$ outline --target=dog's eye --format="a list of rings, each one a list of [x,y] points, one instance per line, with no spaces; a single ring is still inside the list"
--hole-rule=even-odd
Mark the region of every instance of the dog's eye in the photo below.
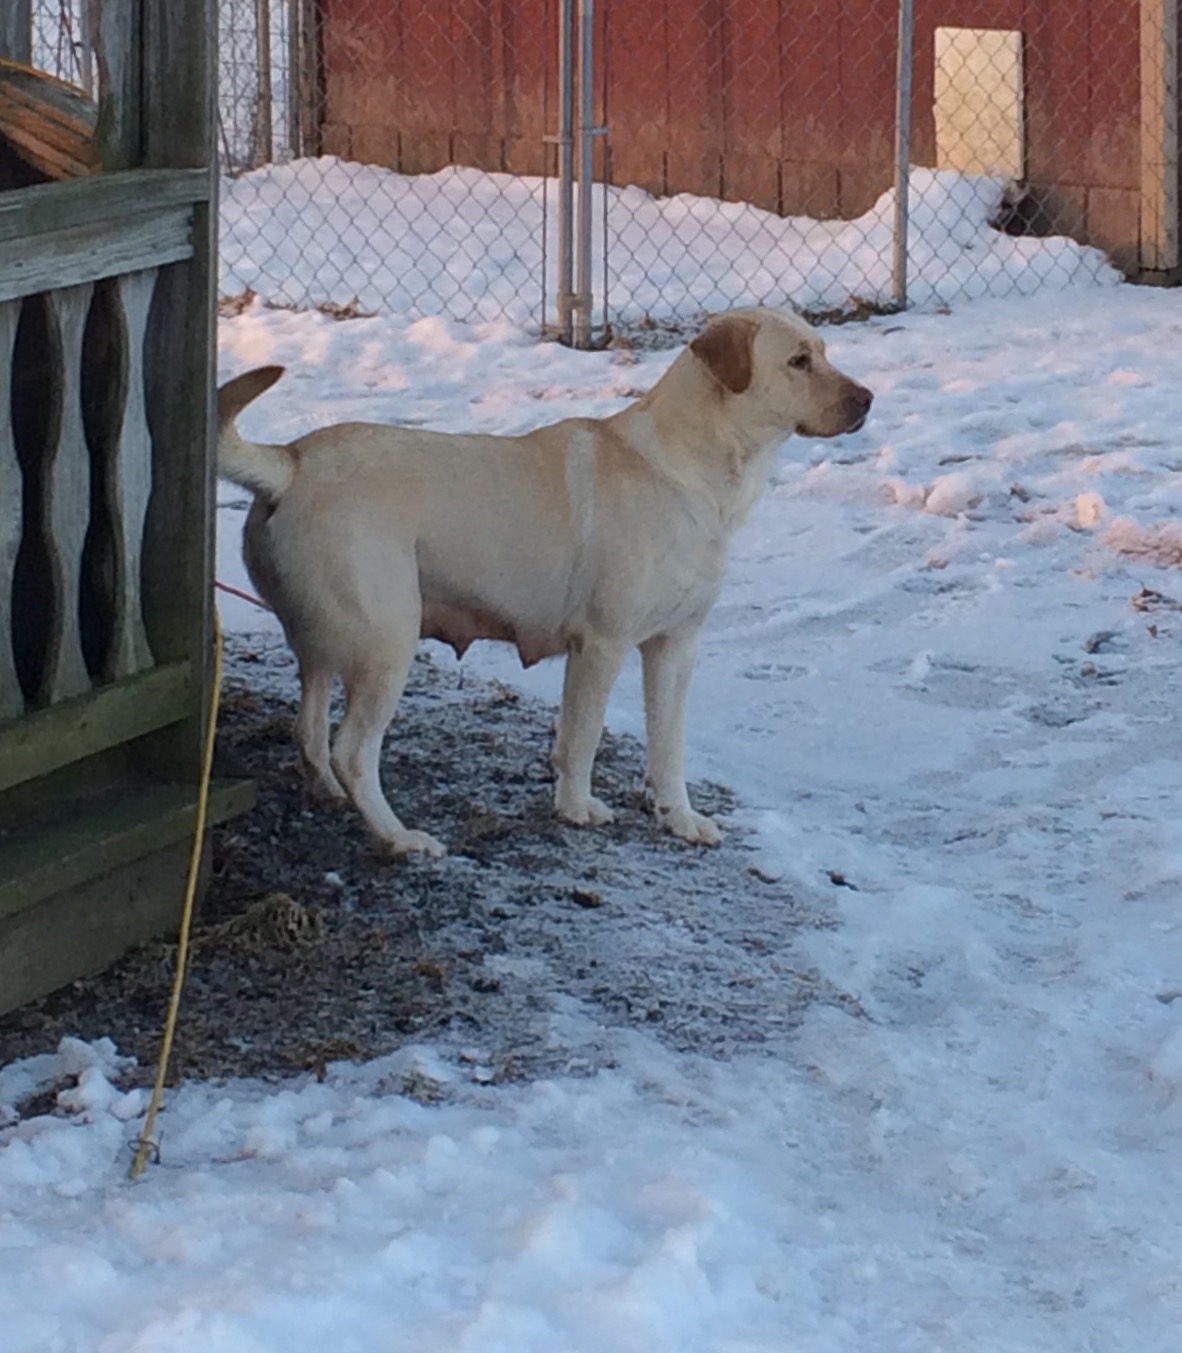
[[[790,368],[798,370],[806,370],[810,368],[812,363],[811,356],[807,353],[801,353],[789,359],[788,364]]]

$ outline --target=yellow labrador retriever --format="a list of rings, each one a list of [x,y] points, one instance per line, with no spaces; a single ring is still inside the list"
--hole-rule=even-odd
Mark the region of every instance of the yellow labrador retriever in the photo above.
[[[730,537],[752,510],[785,436],[831,437],[862,427],[872,403],[871,392],[829,364],[820,336],[800,318],[778,310],[752,307],[715,316],[649,393],[608,419],[574,418],[518,436],[460,435],[363,423],[332,425],[286,446],[249,443],[236,431],[235,416],[282,375],[283,367],[263,367],[232,380],[219,391],[218,472],[256,495],[245,529],[244,557],[255,586],[276,612],[299,663],[302,697],[295,733],[311,786],[334,799],[350,798],[388,852],[445,853],[433,836],[405,827],[383,796],[378,756],[421,636],[442,640],[461,654],[477,638],[512,642],[525,665],[566,654],[563,700],[554,753],[556,812],[572,824],[603,824],[613,813],[591,793],[592,770],[610,690],[627,652],[639,646],[643,662],[648,777],[658,820],[689,843],[717,844],[718,827],[690,806],[683,771],[687,695],[701,628],[720,590]],[[343,677],[347,708],[330,752],[328,699],[335,675]]]

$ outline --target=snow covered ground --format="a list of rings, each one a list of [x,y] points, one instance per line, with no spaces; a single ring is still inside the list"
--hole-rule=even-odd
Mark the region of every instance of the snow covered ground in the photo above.
[[[800,938],[822,975],[857,995],[869,1019],[813,1005],[786,1060],[750,1053],[721,1063],[673,1053],[644,1032],[621,1033],[615,1070],[530,1085],[483,1085],[449,1049],[412,1046],[381,1063],[333,1066],[325,1082],[190,1084],[168,1097],[161,1162],[136,1186],[124,1177],[143,1102],[114,1090],[117,1050],[74,1043],[0,1070],[0,1106],[77,1075],[51,1114],[0,1127],[0,1350],[11,1353],[765,1353],[1133,1353],[1177,1347],[1182,1320],[1182,913],[1178,805],[1182,782],[1182,439],[1177,411],[1182,295],[1101,283],[888,318],[828,331],[834,359],[878,394],[867,428],[835,442],[788,441],[768,494],[737,542],[730,577],[704,642],[691,708],[690,773],[731,783],[760,842],[762,866],[835,909],[840,923]],[[654,382],[672,353],[578,353],[534,342],[504,319],[473,327],[402,315],[343,321],[256,305],[222,325],[222,374],[278,360],[290,374],[242,419],[246,432],[277,439],[347,417],[510,431],[576,413],[605,414]],[[512,655],[487,645],[464,664],[555,699],[561,669],[518,670]],[[642,731],[638,670],[624,672],[608,713],[614,728]],[[225,491],[221,576],[239,583],[237,492]],[[437,1104],[398,1094],[410,1073],[442,1088]],[[258,613],[224,599],[231,628],[257,628]]]

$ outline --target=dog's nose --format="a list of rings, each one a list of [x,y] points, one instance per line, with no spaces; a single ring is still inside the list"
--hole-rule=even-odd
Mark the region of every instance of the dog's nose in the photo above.
[[[873,396],[871,391],[857,382],[851,380],[845,397],[844,410],[847,423],[846,431],[858,431],[864,424],[873,401]]]

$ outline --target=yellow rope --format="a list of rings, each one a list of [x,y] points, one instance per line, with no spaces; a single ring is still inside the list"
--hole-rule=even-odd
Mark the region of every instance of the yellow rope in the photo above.
[[[163,1035],[155,1082],[147,1115],[130,1172],[131,1179],[138,1179],[151,1156],[159,1155],[153,1134],[163,1095],[167,1070],[173,1043],[186,968],[189,941],[205,831],[223,667],[223,634],[219,614],[214,608],[214,668],[194,830],[194,835],[176,955],[176,962],[168,1013]]]

